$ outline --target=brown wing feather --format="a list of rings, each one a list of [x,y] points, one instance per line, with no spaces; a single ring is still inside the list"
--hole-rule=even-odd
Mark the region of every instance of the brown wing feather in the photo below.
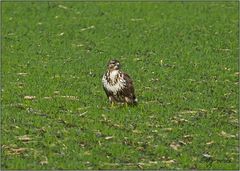
[[[133,82],[129,75],[125,73],[123,73],[123,78],[126,82],[126,86],[122,89],[122,93],[124,96],[129,98],[132,102],[133,103],[134,103],[136,96],[135,98],[134,89]]]

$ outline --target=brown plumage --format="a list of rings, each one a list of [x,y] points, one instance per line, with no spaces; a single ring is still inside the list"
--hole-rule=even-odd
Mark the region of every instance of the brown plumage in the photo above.
[[[135,95],[134,90],[133,82],[129,75],[121,71],[120,70],[120,64],[118,60],[110,60],[107,66],[109,68],[103,76],[102,81],[104,90],[110,102],[115,103],[122,103],[133,104],[137,104],[137,99]]]

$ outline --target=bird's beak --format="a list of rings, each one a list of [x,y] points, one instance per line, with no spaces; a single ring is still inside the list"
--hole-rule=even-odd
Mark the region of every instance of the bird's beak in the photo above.
[[[114,68],[117,69],[119,69],[120,65],[121,64],[117,63]]]

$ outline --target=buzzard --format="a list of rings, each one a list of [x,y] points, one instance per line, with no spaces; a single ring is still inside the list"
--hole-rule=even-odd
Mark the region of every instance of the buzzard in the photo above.
[[[112,105],[115,103],[123,103],[127,104],[136,105],[137,103],[137,99],[134,93],[134,89],[133,82],[129,75],[125,73],[120,70],[120,64],[118,60],[110,60],[107,66],[107,70],[105,74],[104,74],[102,78],[103,88],[109,100],[112,104]]]

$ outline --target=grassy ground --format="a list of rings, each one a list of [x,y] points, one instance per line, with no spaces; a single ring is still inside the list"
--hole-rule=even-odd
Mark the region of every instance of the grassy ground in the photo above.
[[[164,3],[93,3],[76,2],[70,3],[58,2],[38,2],[34,3],[26,2],[3,2],[2,7],[2,76],[1,155],[2,159],[1,164],[2,169],[175,169],[238,169],[238,92],[238,3],[206,2]],[[111,108],[102,89],[101,80],[102,75],[105,71],[107,61],[112,58],[120,60],[123,66],[123,70],[130,74],[134,81],[139,104],[137,107],[119,107]]]

